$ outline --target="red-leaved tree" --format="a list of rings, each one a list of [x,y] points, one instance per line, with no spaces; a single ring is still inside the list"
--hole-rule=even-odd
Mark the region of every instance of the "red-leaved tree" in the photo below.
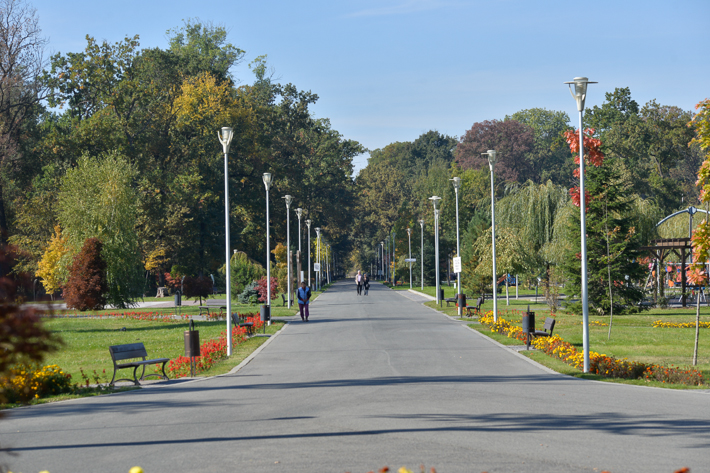
[[[524,182],[529,179],[533,178],[533,167],[527,156],[534,148],[534,132],[532,127],[515,120],[495,120],[489,121],[475,123],[461,139],[456,149],[456,160],[463,169],[478,169],[488,167],[487,157],[480,154],[492,150],[496,150],[498,156],[495,171],[497,176],[506,181],[513,181]]]
[[[262,277],[259,281],[256,289],[259,294],[259,301],[264,303],[267,299],[266,277]],[[278,285],[278,279],[275,277],[271,277],[271,300],[276,299],[278,295],[277,289]]]
[[[106,278],[106,261],[101,257],[102,243],[96,238],[89,238],[84,243],[80,251],[73,259],[67,284],[64,290],[64,298],[68,308],[73,308],[81,311],[101,309],[105,306],[108,289]]]
[[[585,166],[590,164],[598,167],[602,165],[604,160],[604,155],[601,151],[601,140],[593,138],[594,129],[585,129],[583,133]],[[564,132],[564,136],[574,156],[575,163],[579,166],[580,163],[579,158],[579,130],[569,130]],[[580,207],[580,191],[579,186],[571,187],[569,192],[574,205]],[[589,207],[589,202],[590,196],[589,192],[585,188],[585,214]],[[579,167],[574,169],[574,176],[579,179],[580,176]]]

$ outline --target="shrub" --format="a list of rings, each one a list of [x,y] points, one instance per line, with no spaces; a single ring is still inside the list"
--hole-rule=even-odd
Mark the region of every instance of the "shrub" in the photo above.
[[[266,277],[262,277],[257,284],[257,290],[259,295],[258,302],[266,302],[267,296]],[[278,294],[278,281],[276,277],[271,277],[271,299],[273,300],[277,298]]]
[[[7,377],[13,367],[23,363],[38,363],[42,361],[44,354],[56,350],[62,342],[59,336],[44,327],[39,316],[40,312],[36,308],[22,307],[19,303],[19,289],[30,280],[26,273],[13,273],[12,269],[16,263],[15,253],[12,247],[0,246],[0,378]]]
[[[27,404],[30,400],[52,395],[70,392],[72,388],[71,381],[71,375],[63,372],[57,365],[50,365],[40,368],[36,366],[32,366],[21,364],[10,370],[9,376],[2,379],[2,384],[7,402],[13,403],[18,402]]]
[[[253,282],[246,286],[242,292],[238,295],[238,299],[241,304],[254,304],[258,303],[259,299],[259,293],[257,289],[259,283]]]
[[[244,291],[246,287],[266,274],[265,268],[261,265],[247,256],[245,252],[237,251],[232,257],[230,261],[230,273],[232,289],[232,295],[237,296]]]
[[[64,291],[64,298],[68,308],[73,308],[81,311],[101,309],[106,305],[106,296],[108,291],[106,277],[106,263],[101,255],[102,243],[96,238],[88,238],[85,242],[80,251],[74,258],[70,270],[70,276]]]

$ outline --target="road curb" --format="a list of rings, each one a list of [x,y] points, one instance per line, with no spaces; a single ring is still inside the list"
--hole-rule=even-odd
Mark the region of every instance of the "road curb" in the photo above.
[[[246,365],[258,354],[276,338],[280,334],[285,330],[286,330],[290,323],[290,321],[286,321],[284,326],[278,331],[274,334],[270,336],[268,340],[260,346],[239,364],[233,368],[227,373],[220,375],[214,377],[218,377],[232,374],[237,372]]]

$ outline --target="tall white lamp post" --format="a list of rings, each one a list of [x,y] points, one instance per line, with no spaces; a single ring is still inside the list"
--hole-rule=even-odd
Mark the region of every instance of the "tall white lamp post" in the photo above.
[[[411,228],[407,228],[409,247],[409,256],[410,262],[409,260],[410,284],[410,289],[412,289],[412,272],[411,251]]]
[[[320,290],[321,280],[321,270],[320,265],[321,261],[320,252],[320,231],[321,231],[320,227],[316,227],[315,229],[317,236],[317,251],[316,260],[319,266],[317,273],[316,290]]]
[[[420,254],[421,259],[420,263],[421,273],[421,289],[423,292],[424,288],[424,268],[423,264],[424,262],[423,239],[423,231],[424,221],[425,220],[421,219],[419,220],[421,232],[421,241],[420,246],[421,256]]]
[[[291,249],[290,244],[290,206],[294,198],[290,195],[287,195],[282,198],[285,199],[287,211],[287,249],[286,253],[287,263],[287,289],[288,293],[287,302],[287,307],[291,308],[292,303],[291,296],[292,292],[291,281],[291,257],[290,253]]]
[[[392,285],[396,284],[396,263],[395,238],[396,234],[393,228],[392,235]]]
[[[330,245],[328,242],[326,245],[326,271],[327,281],[329,285],[331,281],[330,267],[329,260],[329,253]]]
[[[308,286],[311,287],[311,255],[310,234],[310,230],[312,221],[308,218],[305,222],[307,226],[308,230]]]
[[[223,146],[224,158],[225,190],[225,238],[226,260],[226,289],[225,287],[227,301],[226,304],[227,318],[226,322],[227,330],[227,334],[231,334],[227,338],[227,356],[232,356],[231,319],[231,293],[230,256],[230,229],[229,206],[228,160],[228,153],[230,148],[230,144],[233,136],[233,129],[230,127],[223,127],[218,135],[220,142]]]
[[[491,177],[491,205],[492,227],[492,246],[493,284],[493,306],[494,322],[497,322],[497,280],[496,257],[496,246],[495,209],[494,186],[494,168],[497,158],[495,150],[489,150],[482,155],[487,155]]]
[[[569,85],[570,91],[577,104],[580,125],[579,128],[579,164],[580,184],[579,193],[580,197],[581,233],[581,267],[582,285],[581,292],[583,315],[583,352],[584,356],[583,371],[588,374],[590,365],[589,354],[589,332],[588,328],[589,322],[588,305],[587,264],[586,231],[586,213],[585,190],[584,157],[583,128],[583,113],[585,104],[587,85],[598,83],[589,81],[587,77],[576,77],[572,81],[564,83]],[[572,84],[574,84],[574,91],[572,91]]]
[[[459,220],[459,190],[461,186],[461,177],[454,177],[452,179],[456,197],[456,225],[457,247],[457,256],[460,262],[461,253],[460,255],[460,243]],[[462,291],[461,284],[461,274],[460,270],[457,274],[457,289],[458,298],[457,296],[458,314],[461,318],[463,314],[463,306],[461,298]]]
[[[302,257],[301,250],[301,222],[302,212],[303,212],[302,208],[298,208],[297,207],[296,212],[298,219],[298,250],[301,258]],[[300,273],[298,274],[299,288],[300,286],[300,282],[302,281],[302,277]]]
[[[270,274],[270,226],[269,203],[269,192],[272,181],[272,173],[263,173],[263,180],[266,191],[266,262],[267,276],[266,280],[267,288],[267,299],[266,303],[270,316],[271,287]],[[271,325],[270,317],[269,317],[267,325]]]
[[[441,303],[440,294],[439,255],[439,230],[438,226],[439,212],[439,206],[441,197],[437,196],[433,196],[428,199],[433,202],[435,221],[435,270],[436,278],[435,282],[436,286],[435,288],[436,294],[436,303],[437,305]]]
[[[381,248],[381,280],[383,280],[385,276],[384,255],[384,241],[382,241],[380,242]]]

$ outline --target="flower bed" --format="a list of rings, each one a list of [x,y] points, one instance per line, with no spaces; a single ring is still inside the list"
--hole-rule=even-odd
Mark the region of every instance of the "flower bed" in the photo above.
[[[656,320],[658,321],[653,322],[653,328],[695,328],[696,326],[695,322],[687,323],[682,323],[664,322],[660,320]],[[710,322],[699,322],[699,328],[710,328]]]
[[[196,357],[195,373],[199,373],[205,371],[221,360],[227,358],[227,347],[226,330],[221,332],[219,338],[215,340],[210,340],[203,343],[200,348],[201,357]],[[168,371],[176,378],[186,377],[190,375],[190,357],[180,356],[168,362]],[[232,340],[233,346],[239,345],[247,339],[247,329],[244,327],[232,327]],[[257,314],[242,316],[246,322],[253,322],[253,330],[257,331],[263,327],[263,323]],[[159,369],[159,365],[156,365],[156,369]]]
[[[42,397],[69,392],[72,390],[71,379],[71,375],[63,372],[59,366],[55,365],[49,365],[41,368],[22,365],[11,368],[8,378],[0,378],[0,384],[3,388],[1,392],[7,403],[26,403],[33,399],[38,399]]]
[[[603,377],[616,378],[653,380],[665,383],[675,383],[696,386],[706,384],[700,371],[693,369],[684,369],[672,366],[666,367],[654,364],[650,365],[625,359],[620,359],[590,351],[589,355],[590,361],[589,372]],[[537,337],[532,340],[532,345],[543,352],[564,362],[578,369],[582,369],[584,365],[584,355],[571,344],[565,341],[558,335],[548,337]],[[489,327],[492,331],[518,340],[525,341],[525,336],[521,328],[516,326],[499,316],[497,322],[493,322],[493,313],[490,311],[480,318],[480,323]]]

